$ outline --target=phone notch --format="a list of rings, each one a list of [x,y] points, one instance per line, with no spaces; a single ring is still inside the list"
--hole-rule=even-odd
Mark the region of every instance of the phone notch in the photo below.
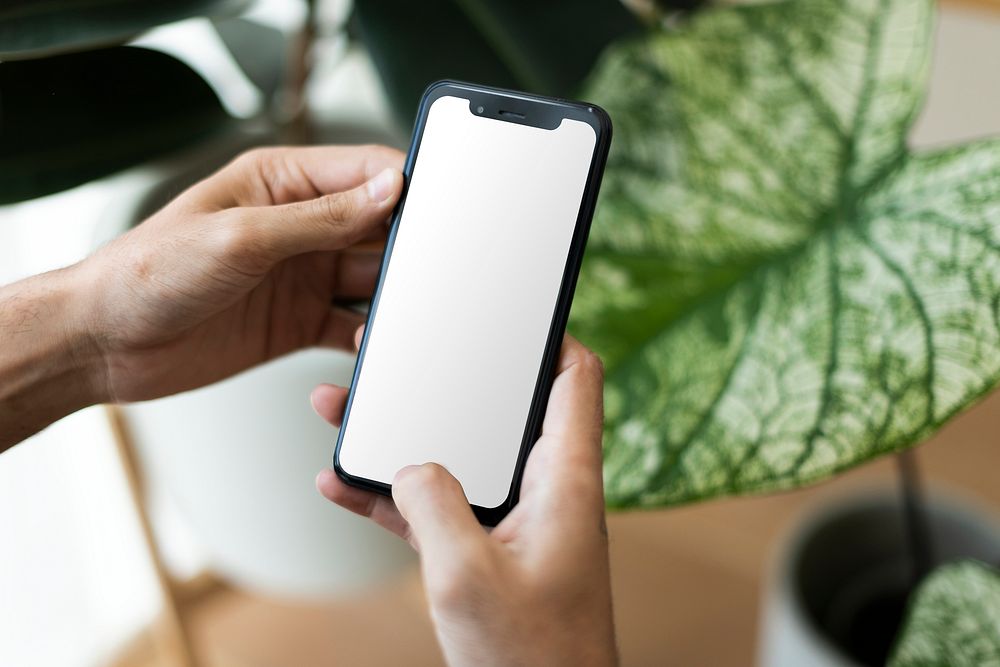
[[[481,118],[486,118],[549,130],[559,128],[564,116],[564,110],[557,105],[519,99],[515,97],[496,94],[489,94],[481,91],[470,98],[470,111]]]

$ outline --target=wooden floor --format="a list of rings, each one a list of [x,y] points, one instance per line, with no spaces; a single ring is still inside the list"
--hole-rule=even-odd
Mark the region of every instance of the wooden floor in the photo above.
[[[614,515],[610,520],[616,622],[623,665],[750,665],[754,658],[762,578],[776,545],[801,514],[824,500],[895,482],[893,460],[882,459],[824,484],[803,490],[763,497],[724,500],[675,510]],[[412,572],[366,597],[325,605],[305,605],[258,598],[229,589],[206,598],[189,613],[189,624],[202,664],[214,667],[306,667],[322,665],[441,665],[416,572]],[[919,449],[919,460],[931,486],[956,491],[1000,513],[1000,391],[957,420]],[[150,639],[144,636],[119,660],[118,665],[169,664],[153,661]]]

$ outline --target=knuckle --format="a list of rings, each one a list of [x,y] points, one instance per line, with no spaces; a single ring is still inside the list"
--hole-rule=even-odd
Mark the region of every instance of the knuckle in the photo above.
[[[357,207],[352,197],[345,193],[339,193],[337,194],[324,196],[316,200],[317,204],[320,208],[320,214],[326,221],[339,226],[351,221],[357,215]]]
[[[219,217],[212,233],[212,244],[216,252],[220,255],[230,257],[242,255],[255,249],[256,240],[253,226],[239,216],[227,212]]]
[[[117,259],[121,262],[124,269],[124,274],[142,282],[147,282],[156,271],[156,258],[157,246],[133,243],[128,245],[125,250],[119,253]]]
[[[254,172],[259,170],[261,166],[268,161],[268,157],[273,149],[258,147],[241,152],[232,162],[233,167],[242,172]]]
[[[240,154],[234,161],[234,168],[242,177],[250,182],[260,184],[272,202],[289,200],[289,177],[287,165],[288,148],[268,146],[252,148]]]
[[[589,349],[585,349],[581,358],[581,363],[587,373],[600,379],[603,381],[605,370],[603,362],[601,358],[596,353]]]

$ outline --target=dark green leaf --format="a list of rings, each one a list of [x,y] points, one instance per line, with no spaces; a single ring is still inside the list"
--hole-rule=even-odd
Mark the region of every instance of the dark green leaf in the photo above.
[[[450,0],[428,0],[419,3],[406,0],[360,0],[355,4],[354,15],[360,36],[370,53],[397,118],[404,127],[411,126],[422,91],[433,81],[450,78],[503,87],[517,87],[517,80],[498,56],[484,41],[461,10]]]
[[[36,58],[69,51],[83,50],[125,42],[142,32],[156,26],[192,17],[233,15],[241,11],[251,4],[248,0],[5,0],[0,7],[0,60]]]
[[[230,122],[213,90],[188,65],[160,52],[130,47],[113,48],[41,60],[0,63],[0,203],[9,203],[59,191],[116,171],[199,140],[225,127]]]
[[[890,667],[1000,667],[1000,572],[974,560],[943,566],[933,572],[915,593],[893,655],[889,663]]]
[[[640,24],[617,0],[601,0],[596,2],[513,0],[430,0],[418,4],[401,0],[359,0],[354,9],[361,36],[371,53],[398,116],[405,125],[412,121],[420,95],[429,82],[448,78],[566,97],[576,91],[604,47],[616,38],[638,31]]]
[[[640,25],[635,17],[617,0],[600,0],[585,2],[577,0],[455,0],[491,47],[515,75],[521,87],[542,94],[565,96],[575,93],[601,53],[613,40],[638,32]]]
[[[659,33],[612,48],[597,69],[586,94],[611,112],[616,136],[574,308],[571,330],[601,353],[607,366],[606,483],[611,505],[654,506],[730,494],[794,487],[919,441],[996,385],[1000,374],[1000,140],[935,153],[911,155],[904,142],[923,95],[930,50],[932,6],[928,0],[812,0],[706,10],[675,33]]]

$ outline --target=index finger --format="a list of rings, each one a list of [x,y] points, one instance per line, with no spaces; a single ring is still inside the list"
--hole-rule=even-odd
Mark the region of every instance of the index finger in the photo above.
[[[590,473],[601,468],[602,460],[601,447],[603,428],[603,366],[599,357],[567,333],[564,341],[543,424],[540,442],[545,439],[545,446],[558,451],[558,455],[569,461],[586,467]]]
[[[507,528],[502,522],[498,529],[503,537],[518,524],[535,526],[543,534],[539,540],[568,541],[570,534],[588,540],[602,533],[604,509],[602,450],[603,418],[603,367],[598,357],[567,334],[564,341],[557,374],[552,386],[541,435],[528,456],[521,490],[520,505],[513,511],[518,514]]]
[[[370,519],[375,523],[404,540],[408,539],[408,524],[399,512],[391,498],[373,492],[350,486],[341,480],[332,469],[324,469],[316,477],[316,487],[325,498],[354,513]]]

